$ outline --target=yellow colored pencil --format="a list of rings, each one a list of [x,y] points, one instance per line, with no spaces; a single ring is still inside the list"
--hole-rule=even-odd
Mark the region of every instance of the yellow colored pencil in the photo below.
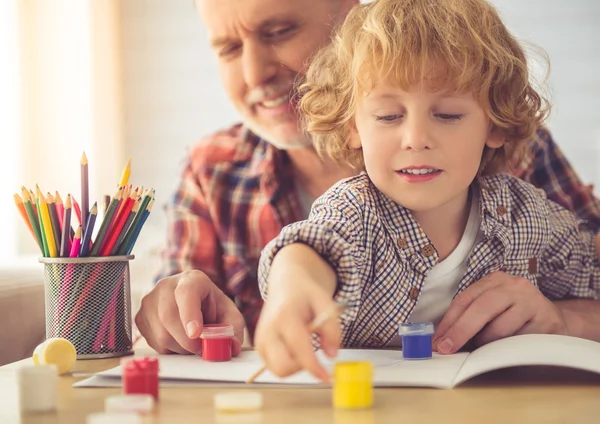
[[[46,240],[48,245],[48,252],[50,257],[57,257],[57,249],[55,241],[49,212],[48,207],[46,200],[38,186],[37,188],[37,194],[39,201],[41,220],[43,223],[44,231],[46,236]]]
[[[129,158],[122,172],[122,174],[120,180],[118,184],[118,187],[123,187],[127,185],[129,180],[130,175],[131,159],[132,158]]]

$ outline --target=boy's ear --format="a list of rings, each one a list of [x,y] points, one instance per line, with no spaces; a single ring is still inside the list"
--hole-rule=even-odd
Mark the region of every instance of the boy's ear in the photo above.
[[[499,128],[494,126],[490,131],[486,144],[489,148],[496,149],[502,147],[505,143],[505,132]]]
[[[348,145],[351,149],[355,149],[357,150],[361,148],[362,147],[359,135],[355,126],[356,125],[352,125],[349,132],[349,138]]]

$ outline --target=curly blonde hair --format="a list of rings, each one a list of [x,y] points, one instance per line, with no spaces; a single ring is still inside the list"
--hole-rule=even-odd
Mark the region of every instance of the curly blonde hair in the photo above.
[[[484,150],[479,175],[493,174],[518,160],[551,110],[547,100],[533,88],[524,49],[505,27],[493,6],[484,0],[376,0],[372,3],[355,6],[335,34],[331,43],[316,54],[299,89],[300,101],[299,107],[305,128],[312,135],[316,149],[338,162],[365,169],[361,150],[351,149],[349,145],[358,100],[379,81],[389,82],[405,90],[426,80],[430,83],[431,73],[435,69],[435,87],[460,92],[471,92],[495,127],[504,131],[505,142],[502,148]]]

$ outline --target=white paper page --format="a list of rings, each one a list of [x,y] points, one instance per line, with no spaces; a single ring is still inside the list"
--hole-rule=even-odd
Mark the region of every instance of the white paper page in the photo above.
[[[480,374],[498,369],[519,366],[539,365],[544,366],[560,366],[600,373],[600,343],[579,338],[555,335],[532,334],[528,335],[520,335],[498,340],[473,351],[469,356],[455,379],[454,386]]]
[[[428,360],[410,361],[403,360],[401,351],[387,350],[372,350],[348,349],[339,351],[338,357],[334,360],[327,358],[322,351],[317,352],[319,360],[331,371],[336,361],[371,361],[374,367],[374,386],[391,387],[413,386],[446,388],[451,387],[456,375],[466,359],[466,353],[445,356],[434,354],[433,358]],[[209,382],[225,382],[245,384],[246,380],[263,365],[256,351],[243,351],[241,355],[228,362],[213,362],[203,361],[199,356],[177,355],[159,355],[160,370],[159,375],[161,381],[171,380]],[[316,386],[320,383],[305,371],[286,378],[279,378],[267,371],[256,379],[256,384]],[[121,378],[121,366],[96,374],[101,377]],[[75,383],[75,387],[91,387],[89,379]],[[94,379],[94,386],[98,387],[105,379]]]

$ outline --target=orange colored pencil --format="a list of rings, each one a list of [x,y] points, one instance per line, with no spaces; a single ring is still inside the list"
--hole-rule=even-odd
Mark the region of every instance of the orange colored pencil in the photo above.
[[[32,224],[31,223],[27,215],[27,213],[23,202],[20,196],[16,193],[15,193],[13,197],[14,197],[14,201],[17,208],[31,234],[37,242],[37,238],[33,230]]]

